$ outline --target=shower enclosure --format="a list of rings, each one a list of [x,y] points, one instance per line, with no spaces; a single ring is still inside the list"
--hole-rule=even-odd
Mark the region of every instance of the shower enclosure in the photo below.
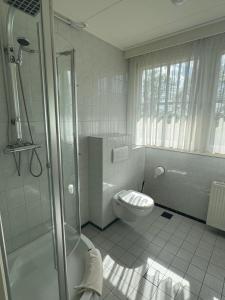
[[[82,255],[86,246],[90,247],[90,242],[80,234],[78,157],[75,61],[75,49],[69,49],[60,53],[54,50],[53,11],[51,0],[0,0],[1,22],[1,55],[0,66],[4,73],[0,77],[1,86],[0,93],[1,117],[0,142],[1,151],[0,162],[0,206],[1,220],[0,245],[9,300],[58,300],[76,299],[72,286],[81,280],[82,272]],[[80,272],[75,272],[77,267]]]

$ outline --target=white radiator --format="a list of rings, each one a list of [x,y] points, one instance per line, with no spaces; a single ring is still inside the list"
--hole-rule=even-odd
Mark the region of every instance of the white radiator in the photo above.
[[[225,231],[225,183],[223,182],[218,182],[214,181],[211,186],[210,196],[208,210],[207,219],[206,223],[211,226],[222,230]]]

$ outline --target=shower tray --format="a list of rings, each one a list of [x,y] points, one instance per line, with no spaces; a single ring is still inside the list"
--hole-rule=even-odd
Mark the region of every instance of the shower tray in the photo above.
[[[54,266],[54,262],[52,258],[53,249],[52,246],[52,234],[49,232],[30,243],[16,250],[9,255],[9,261],[10,281],[13,299],[22,300],[41,300],[39,299],[54,300],[59,299],[58,292],[58,279],[57,270]],[[74,287],[80,284],[84,275],[85,267],[85,253],[90,249],[95,247],[90,240],[82,234],[80,240],[76,249],[73,250],[67,258],[68,268],[67,270],[68,274],[68,280],[69,300],[79,300],[80,297]]]

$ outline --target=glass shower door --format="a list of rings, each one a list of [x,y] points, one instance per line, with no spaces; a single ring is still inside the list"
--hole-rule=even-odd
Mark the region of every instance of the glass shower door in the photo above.
[[[64,207],[64,211],[66,251],[67,256],[74,250],[79,241],[80,235],[80,226],[79,203],[79,187],[78,164],[78,154],[77,131],[76,98],[75,69],[75,50],[70,50],[57,53],[56,63],[57,69],[58,100],[59,112],[60,135],[61,151],[62,177],[63,185]]]
[[[53,19],[52,0],[40,0],[40,10],[36,17],[26,15],[24,11],[15,10],[15,24],[10,23],[13,29],[12,36],[13,45],[6,43],[2,40],[4,34],[0,34],[0,46],[3,46],[0,53],[0,70],[4,64],[6,71],[8,66],[16,68],[16,57],[10,56],[10,64],[3,48],[14,50],[22,52],[21,73],[22,79],[17,82],[15,73],[14,82],[20,85],[19,94],[20,103],[18,105],[21,109],[22,128],[25,139],[29,138],[29,126],[32,131],[35,141],[39,144],[38,151],[43,168],[39,177],[33,176],[29,166],[31,153],[27,151],[21,155],[21,172],[16,172],[15,163],[11,154],[0,155],[0,215],[2,215],[3,231],[0,225],[0,246],[4,263],[4,270],[7,275],[7,286],[10,296],[10,300],[69,300],[69,294],[67,280],[67,263],[69,254],[77,247],[80,237],[79,194],[78,158],[75,70],[75,50],[58,53],[55,61],[53,37]],[[0,0],[0,21],[7,25],[5,17],[16,1],[6,1]],[[5,118],[0,129],[0,135],[7,132],[8,126],[13,126],[13,119]],[[21,48],[16,44],[21,36],[31,45]],[[10,89],[7,83],[7,75],[3,81],[0,73],[0,80],[4,82],[3,88],[7,94]],[[0,147],[7,147],[6,136],[0,140]],[[7,117],[7,105],[3,104],[4,114]],[[32,168],[38,168],[37,161],[32,164]],[[30,122],[25,117],[27,111],[30,117]],[[7,100],[11,102],[12,98],[8,94]],[[0,89],[0,99],[4,98],[1,93],[3,89]],[[22,92],[21,81],[24,86],[24,93]],[[37,34],[37,23],[40,29]],[[33,0],[23,0],[29,3]],[[24,94],[23,101],[20,94]]]
[[[60,206],[63,201],[60,197],[59,184],[59,170],[55,111],[54,79],[51,35],[51,26],[53,15],[51,0],[40,0],[40,9],[35,17],[25,11],[16,8],[16,1],[0,1],[0,28],[1,32],[0,37],[0,71],[4,70],[3,77],[0,73],[0,98],[8,101],[6,103],[1,100],[1,122],[4,113],[5,117],[0,129],[0,146],[2,151],[11,143],[11,139],[6,135],[8,126],[14,132],[15,128],[11,113],[7,114],[7,106],[11,107],[13,98],[10,92],[10,83],[18,86],[18,107],[20,111],[23,142],[29,142],[31,138],[28,128],[29,126],[33,135],[34,142],[38,144],[37,152],[43,168],[39,176],[33,176],[30,170],[31,153],[29,149],[25,147],[18,153],[6,153],[0,156],[0,213],[2,217],[2,225],[0,229],[0,246],[4,263],[4,270],[6,274],[7,288],[10,300],[50,300],[67,299],[66,273],[65,260],[63,254],[64,249],[63,236],[64,230],[62,222]],[[18,37],[22,37],[29,44],[24,48],[19,48]],[[35,159],[31,168],[38,172],[40,168]],[[16,61],[20,49],[20,54],[20,71]],[[16,158],[18,158],[20,172],[16,172]],[[42,29],[37,31],[37,26]],[[7,49],[12,54],[8,55]],[[52,236],[56,237],[54,242]],[[13,69],[15,71],[11,77]]]

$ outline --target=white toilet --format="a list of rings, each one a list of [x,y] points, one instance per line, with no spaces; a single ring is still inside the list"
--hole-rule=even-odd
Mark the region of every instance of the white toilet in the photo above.
[[[154,206],[154,202],[152,198],[144,194],[137,192],[133,190],[123,190],[119,192],[113,197],[113,209],[116,216],[121,219],[128,222],[132,222],[136,221],[139,217],[142,217],[147,215],[152,211]]]

